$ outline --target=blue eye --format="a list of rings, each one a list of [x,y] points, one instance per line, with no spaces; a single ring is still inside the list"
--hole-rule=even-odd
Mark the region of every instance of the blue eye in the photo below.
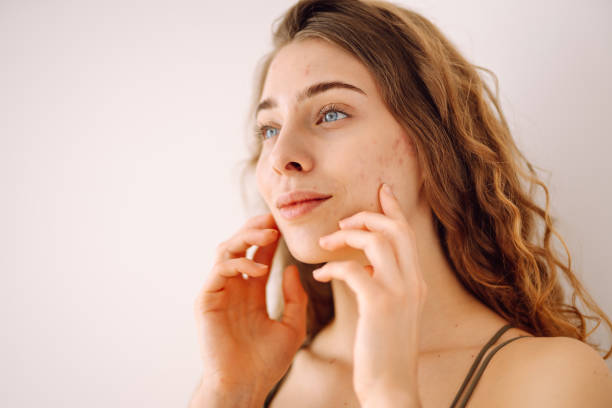
[[[335,119],[337,119],[338,114],[344,115],[344,117],[348,117],[349,116],[340,111],[334,110],[330,110],[326,112],[324,118],[329,120],[330,121],[335,121]]]
[[[278,133],[278,129],[273,127],[265,126],[257,126],[255,129],[255,134],[259,139],[266,140],[270,137],[274,136]],[[268,133],[269,130],[277,132],[273,134]]]
[[[337,121],[338,119],[342,119],[350,116],[343,111],[336,109],[336,105],[332,104],[327,106],[326,106],[320,110],[319,115],[323,115],[323,118],[326,123],[333,122]],[[265,126],[256,126],[255,131],[256,136],[262,140],[267,140],[272,137],[278,135],[279,129],[272,127],[263,125]],[[343,115],[343,117],[339,117],[338,114]],[[269,133],[269,131],[273,131],[273,133]]]
[[[271,134],[267,132],[270,131],[270,130],[278,132],[278,129],[274,128],[269,127],[265,128],[263,130],[265,136],[269,136],[271,137],[274,135],[271,135]]]
[[[350,116],[341,110],[337,109],[337,107],[334,103],[329,105],[325,106],[320,110],[319,115],[323,115],[323,119],[327,119],[328,123],[330,121],[336,121],[337,119],[341,119],[345,117],[346,117]],[[338,118],[338,114],[344,115],[344,117],[342,117]]]

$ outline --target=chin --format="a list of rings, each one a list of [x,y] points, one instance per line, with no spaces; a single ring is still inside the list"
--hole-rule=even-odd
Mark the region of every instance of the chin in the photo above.
[[[294,239],[290,239],[285,236],[285,241],[287,248],[292,256],[297,260],[303,263],[312,264],[316,264],[326,262],[329,260],[329,254],[319,246],[317,240],[312,240]]]
[[[363,264],[368,264],[367,258],[365,258],[362,251],[352,248],[347,247],[330,252],[325,250],[318,245],[318,240],[291,239],[285,238],[285,243],[293,258],[303,263],[312,264],[318,264],[333,261],[339,261],[351,259],[358,260]]]

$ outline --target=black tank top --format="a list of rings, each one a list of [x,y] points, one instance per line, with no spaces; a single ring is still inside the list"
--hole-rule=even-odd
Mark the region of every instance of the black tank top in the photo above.
[[[487,356],[476,374],[475,378],[469,386],[468,385],[478,366],[485,354],[497,341],[505,332],[513,327],[510,323],[501,328],[484,346],[479,353],[474,362],[469,370],[467,375],[449,408],[464,408],[472,394],[486,367],[493,356],[496,353],[503,347],[513,341],[523,337],[531,337],[529,336],[520,336],[512,338],[495,347]],[[286,378],[292,365],[291,365],[287,371],[281,379],[268,394],[264,403],[264,408],[268,408],[273,398]],[[466,392],[460,403],[459,402],[464,391]]]

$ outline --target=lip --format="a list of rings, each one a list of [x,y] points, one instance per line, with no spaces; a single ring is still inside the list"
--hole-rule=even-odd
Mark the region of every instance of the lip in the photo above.
[[[277,208],[282,209],[283,207],[290,206],[303,201],[317,200],[322,199],[329,198],[332,196],[328,194],[323,194],[312,191],[299,190],[295,190],[287,193],[282,194],[277,198],[276,202]]]
[[[280,214],[286,219],[291,220],[306,214],[310,212],[322,204],[326,201],[331,197],[326,198],[312,199],[311,200],[296,202],[294,204],[282,206],[279,210]]]
[[[294,191],[283,194],[279,196],[276,202],[280,213],[285,219],[291,220],[306,214],[313,210],[331,197],[332,196],[311,191],[302,191]]]

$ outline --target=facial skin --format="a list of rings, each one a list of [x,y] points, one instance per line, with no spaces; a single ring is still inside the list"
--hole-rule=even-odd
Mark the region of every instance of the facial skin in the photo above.
[[[272,213],[292,255],[304,263],[318,263],[341,259],[358,259],[363,264],[369,264],[362,251],[350,248],[328,252],[319,246],[318,239],[339,229],[338,221],[361,211],[381,212],[377,191],[383,182],[389,184],[398,198],[408,222],[419,201],[421,178],[414,150],[408,135],[387,109],[376,86],[375,79],[360,61],[338,46],[321,39],[309,39],[288,44],[279,51],[270,66],[260,101],[270,98],[276,102],[274,108],[260,110],[257,115],[257,126],[269,126],[263,130],[263,145],[256,169],[256,178],[259,191]],[[279,194],[294,190],[309,190],[333,196],[308,214],[289,220],[282,217],[275,203]],[[298,102],[297,95],[303,90],[317,82],[338,81],[351,84],[363,90],[365,94],[343,88],[333,88]],[[320,114],[321,109],[333,103],[337,110]]]
[[[264,129],[267,134],[256,168],[256,178],[259,191],[269,208],[292,255],[300,261],[312,264],[344,260],[355,260],[363,265],[370,264],[363,251],[348,247],[331,252],[319,247],[318,239],[339,230],[338,221],[361,211],[381,212],[378,191],[383,182],[390,185],[415,236],[419,261],[428,292],[421,319],[420,350],[422,361],[427,362],[423,355],[439,356],[439,350],[464,349],[477,345],[476,350],[500,327],[506,322],[474,297],[459,281],[443,251],[433,221],[433,213],[421,190],[423,182],[415,151],[407,133],[389,112],[378,91],[373,77],[361,62],[338,46],[319,39],[309,39],[282,47],[271,63],[260,101],[271,98],[276,101],[276,108],[258,111],[257,124],[270,126],[276,130]],[[331,284],[334,302],[334,320],[318,334],[309,348],[313,353],[350,367],[358,314],[357,300],[352,290],[342,280],[332,279]],[[276,206],[276,199],[282,193],[296,189],[312,190],[334,196],[310,212],[292,220],[283,218]],[[304,89],[319,81],[340,81],[354,85],[364,91],[366,95],[345,89],[332,89],[297,104],[296,96]],[[331,114],[331,120],[318,114],[321,108],[332,103],[350,116]],[[427,368],[419,370],[420,381],[429,375]],[[345,379],[350,374],[341,370]]]

